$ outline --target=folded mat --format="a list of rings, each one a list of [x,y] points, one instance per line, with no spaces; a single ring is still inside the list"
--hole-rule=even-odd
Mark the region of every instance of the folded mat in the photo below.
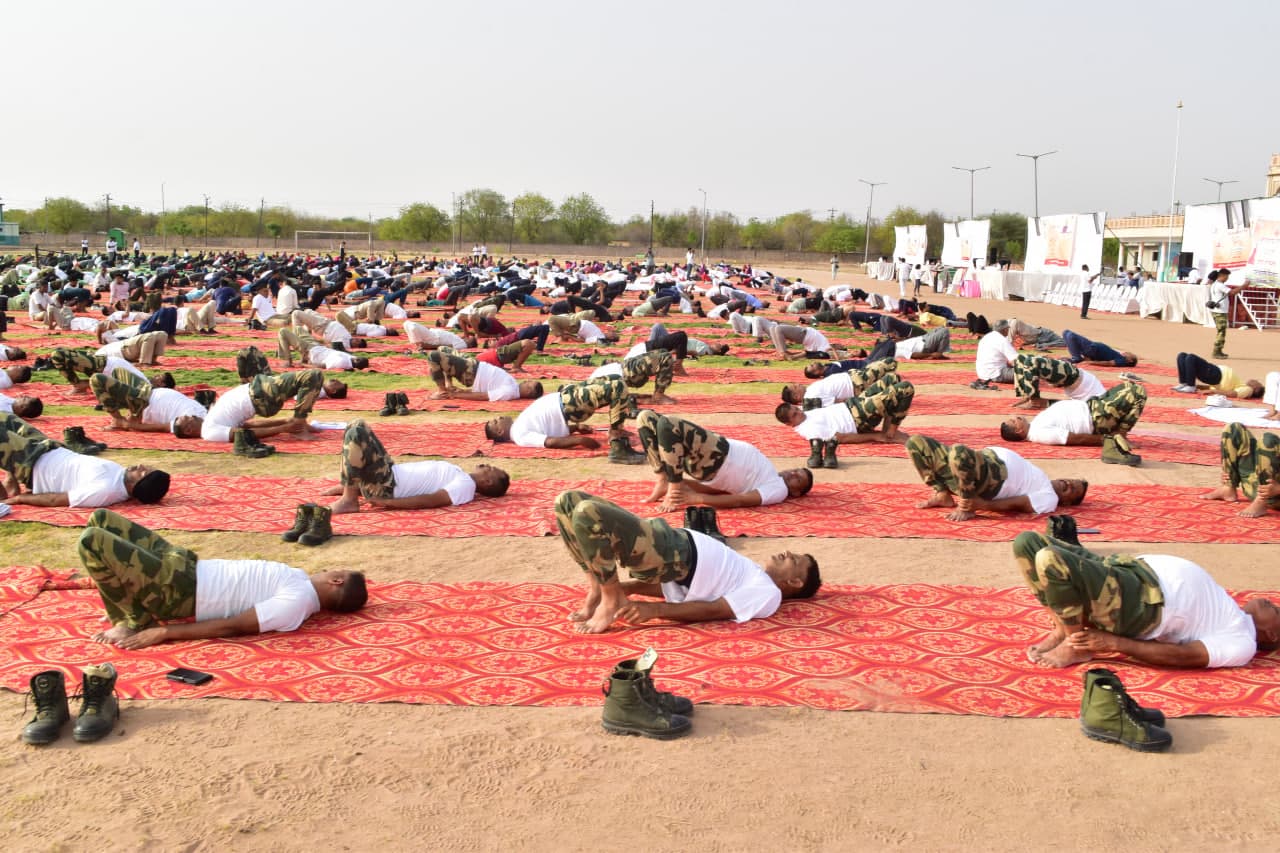
[[[485,439],[479,416],[476,422],[406,422],[391,418],[369,420],[374,431],[392,455],[510,458],[579,459],[608,454],[608,441],[604,430],[596,430],[601,446],[598,450],[530,448],[507,443],[497,444]],[[83,425],[89,438],[104,442],[112,449],[174,450],[217,453],[227,452],[228,444],[177,438],[168,433],[105,430],[104,415],[91,418],[75,416],[49,416],[34,421],[33,425],[49,436],[59,438],[66,426]],[[1099,459],[1099,447],[1061,446],[1004,442],[994,427],[920,427],[918,431],[948,444],[961,443],[976,447],[997,446],[1010,447],[1028,459]],[[1215,443],[1135,432],[1132,436],[1135,452],[1152,461],[1215,465],[1221,460]],[[804,456],[809,452],[808,442],[783,425],[720,425],[705,421],[704,426],[727,437],[751,443],[769,457]],[[285,435],[264,439],[281,453],[332,455],[340,454],[342,435],[340,429],[311,433],[308,440]],[[841,458],[868,456],[906,458],[904,445],[874,442],[840,447]],[[676,412],[688,411],[680,404],[659,409]],[[341,423],[345,420],[329,421],[327,414],[319,414],[319,420]]]
[[[273,701],[528,706],[601,705],[601,685],[614,663],[652,646],[661,654],[654,674],[659,686],[701,703],[1016,717],[1075,717],[1079,710],[1081,676],[1093,663],[1054,671],[1028,663],[1023,650],[1046,633],[1049,618],[1024,588],[997,589],[923,584],[868,586],[829,585],[812,601],[787,603],[770,619],[678,626],[664,623],[589,636],[576,633],[565,618],[581,601],[582,589],[554,584],[433,584],[406,582],[371,584],[369,605],[357,614],[319,613],[294,633],[160,645],[133,654],[91,642],[86,636],[102,627],[100,600],[87,588],[47,591],[0,617],[0,687],[25,692],[31,674],[58,667],[74,678],[85,665],[111,660],[120,674],[116,690],[127,699],[216,697]],[[1140,704],[1162,709],[1166,715],[1273,716],[1280,714],[1280,661],[1270,654],[1241,669],[1172,671],[1111,662]],[[215,679],[200,688],[169,682],[163,673],[180,666],[212,673]]]
[[[819,483],[808,496],[779,505],[718,511],[720,529],[728,536],[856,538],[919,538],[1006,542],[1024,530],[1043,528],[1044,518],[1026,514],[980,513],[978,518],[960,523],[947,520],[943,509],[916,509],[914,505],[929,496],[924,484],[852,483]],[[508,495],[499,499],[480,498],[468,505],[431,510],[371,510],[333,517],[336,535],[367,534],[453,538],[480,536],[539,536],[556,534],[552,502],[560,492],[573,487],[609,499],[642,516],[657,516],[656,505],[644,502],[653,487],[649,481],[549,480],[513,480]],[[1083,506],[1068,508],[1081,527],[1098,527],[1102,533],[1086,537],[1086,543],[1102,541],[1233,543],[1266,544],[1277,540],[1277,515],[1248,520],[1237,515],[1241,505],[1199,501],[1204,488],[1148,485],[1093,485]],[[162,504],[145,506],[131,501],[115,508],[131,519],[153,529],[279,532],[291,526],[298,503],[333,500],[319,495],[337,480],[179,475]],[[73,527],[82,525],[92,510],[14,506],[9,519]],[[666,516],[672,525],[682,523],[679,512]]]
[[[1262,409],[1254,407],[1216,407],[1206,406],[1190,410],[1190,414],[1208,420],[1226,424],[1235,423],[1240,423],[1247,427],[1262,429],[1280,430],[1280,420],[1271,420],[1261,417]]]

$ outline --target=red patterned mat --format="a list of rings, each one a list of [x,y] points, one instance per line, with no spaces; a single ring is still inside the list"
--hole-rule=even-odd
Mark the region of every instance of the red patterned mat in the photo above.
[[[597,430],[602,447],[594,451],[521,447],[511,444],[494,444],[485,438],[479,421],[485,414],[478,412],[477,422],[416,423],[378,417],[372,427],[392,455],[463,457],[575,459],[604,456],[609,451],[604,430]],[[169,450],[216,453],[227,452],[226,444],[176,438],[167,433],[122,432],[109,429],[97,414],[92,419],[75,416],[47,416],[35,423],[49,436],[58,437],[66,426],[83,425],[88,436],[115,449]],[[1099,447],[1047,445],[1004,442],[993,427],[921,427],[919,431],[945,443],[962,443],[977,447],[1000,446],[1011,448],[1030,459],[1098,459]],[[1216,443],[1135,433],[1132,442],[1137,453],[1152,461],[1218,465],[1220,460]],[[779,426],[721,425],[707,422],[706,427],[730,438],[752,443],[768,457],[807,456],[809,444],[790,429]],[[340,452],[342,433],[339,429],[312,433],[312,439],[301,440],[288,436],[272,437],[265,441],[283,454],[335,455]],[[906,458],[905,447],[897,444],[868,443],[842,446],[839,454],[844,458],[869,456]],[[682,403],[662,409],[683,413],[691,410]],[[381,404],[380,396],[369,402],[370,408]],[[706,406],[706,411],[726,411],[718,406]],[[441,409],[463,409],[462,405],[437,407]]]
[[[730,537],[919,538],[1006,542],[1024,530],[1043,527],[1043,519],[1029,514],[1000,515],[985,513],[963,524],[946,520],[944,510],[914,508],[929,492],[923,484],[851,483],[819,483],[807,497],[768,507],[719,511],[719,528]],[[653,485],[646,481],[555,480],[513,480],[509,494],[502,499],[479,499],[469,505],[427,511],[377,510],[335,517],[332,524],[337,535],[431,536],[449,539],[482,536],[538,536],[555,534],[553,501],[560,492],[574,487],[614,501],[642,516],[657,516],[655,505],[644,502]],[[1273,514],[1258,520],[1238,517],[1239,505],[1199,501],[1204,488],[1148,485],[1094,485],[1084,505],[1070,509],[1081,527],[1096,527],[1103,532],[1086,538],[1090,542],[1110,541],[1267,544],[1276,541],[1280,518]],[[337,481],[293,478],[262,478],[183,475],[176,477],[162,505],[123,504],[119,509],[134,521],[158,530],[278,532],[291,526],[297,504],[308,501],[331,501],[320,494]],[[83,526],[91,510],[15,506],[9,518],[68,527]],[[678,526],[681,514],[672,512],[667,519]]]
[[[659,650],[658,685],[700,703],[1016,717],[1076,717],[1085,665],[1059,672],[1027,663],[1023,650],[1047,631],[1048,619],[1026,590],[933,585],[827,586],[814,601],[786,603],[773,618],[741,624],[722,622],[690,626],[660,625],[585,637],[571,630],[565,615],[580,602],[581,589],[551,584],[429,584],[403,582],[371,585],[369,605],[359,614],[319,614],[294,633],[163,645],[132,654],[90,642],[85,636],[102,627],[100,601],[90,587],[45,592],[0,618],[0,687],[23,692],[32,674],[53,667],[69,672],[109,659],[121,674],[116,689],[128,700],[213,697],[274,701],[529,706],[599,705],[601,683],[616,661],[634,656],[650,645]],[[1273,716],[1280,714],[1280,663],[1266,655],[1244,668],[1210,671],[1161,670],[1118,664],[1121,676],[1138,701],[1168,715]],[[168,682],[163,673],[180,666],[211,672],[215,680],[199,688]]]

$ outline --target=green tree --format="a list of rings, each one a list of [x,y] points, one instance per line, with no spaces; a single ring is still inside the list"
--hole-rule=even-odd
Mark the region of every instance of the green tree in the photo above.
[[[783,239],[780,231],[774,223],[765,222],[753,217],[748,222],[742,229],[740,237],[743,247],[754,250],[767,249],[780,249],[783,245]]]
[[[811,245],[818,226],[809,210],[792,212],[784,216],[779,221],[780,229],[784,239],[786,248],[794,250],[803,251]]]
[[[509,212],[509,207],[505,198],[501,193],[488,189],[472,189],[463,194],[460,201],[460,217],[465,238],[487,242],[505,232],[504,224]]]
[[[667,247],[690,246],[688,239],[689,223],[688,215],[677,212],[673,212],[669,214],[656,214],[654,225],[655,239],[659,245]]]
[[[1024,261],[1025,241],[1027,230],[1027,217],[1019,213],[997,212],[991,214],[990,223],[989,246],[996,251],[999,259],[1004,258],[1014,262]]]
[[[451,224],[449,216],[442,210],[430,204],[418,202],[401,208],[398,219],[399,233],[395,239],[417,242],[427,242],[446,237],[451,233]]]
[[[515,220],[515,231],[522,243],[537,243],[542,238],[547,224],[556,214],[556,206],[552,200],[536,192],[526,192],[516,197],[512,202]]]
[[[580,245],[588,243],[604,242],[613,228],[605,211],[593,197],[586,193],[576,195],[567,197],[561,204],[558,211],[559,224],[566,236],[572,243]]]
[[[51,233],[64,234],[90,229],[94,214],[86,205],[74,199],[63,197],[48,199],[43,208],[43,218],[46,230]]]
[[[815,241],[813,246],[814,250],[825,253],[859,253],[863,250],[865,243],[865,228],[863,224],[851,222],[847,217],[841,217],[825,228]]]
[[[267,232],[273,239],[273,247],[278,246],[279,239],[284,232],[284,228],[281,223],[274,221],[270,221],[265,224],[265,228]]]
[[[707,225],[707,247],[720,250],[738,248],[741,244],[740,238],[741,226],[738,220],[730,212],[719,212],[709,219]]]

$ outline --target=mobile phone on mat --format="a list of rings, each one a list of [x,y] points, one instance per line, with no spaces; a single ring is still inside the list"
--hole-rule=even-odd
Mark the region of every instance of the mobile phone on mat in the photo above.
[[[177,668],[167,673],[166,678],[171,681],[182,683],[195,686],[202,685],[212,680],[213,676],[210,674],[185,668]]]

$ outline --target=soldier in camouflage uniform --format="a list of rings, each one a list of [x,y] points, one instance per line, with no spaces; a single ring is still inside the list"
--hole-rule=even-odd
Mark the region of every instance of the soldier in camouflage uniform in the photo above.
[[[1039,399],[1041,380],[1056,388],[1068,389],[1081,379],[1081,370],[1069,361],[1024,353],[1018,355],[1013,365],[1015,394],[1019,399]]]
[[[797,406],[782,403],[775,410],[776,419],[792,428],[800,427],[808,417],[820,419],[824,410],[845,406],[852,417],[853,432],[843,432],[833,429],[830,433],[815,437],[825,441],[834,440],[840,443],[860,443],[879,440],[893,440],[897,435],[898,427],[907,415],[914,396],[914,386],[908,381],[900,379],[896,373],[889,373],[867,386],[861,395],[832,406],[806,411]],[[883,431],[877,430],[883,423]]]
[[[443,399],[445,394],[451,398],[489,400],[489,393],[469,390],[475,385],[482,364],[477,358],[457,351],[450,346],[444,345],[428,352],[426,357],[430,364],[430,376],[440,392],[434,397]],[[520,399],[536,399],[542,396],[543,390],[541,383],[535,380],[526,380],[517,383]],[[526,342],[518,342],[513,345],[518,353],[524,350]],[[455,383],[467,390],[460,391],[454,387]],[[535,345],[531,342],[527,342],[529,350]],[[502,351],[500,347],[497,355],[501,360]]]
[[[153,421],[144,423],[144,417],[154,394],[183,396],[173,389],[158,389],[143,378],[118,366],[111,374],[97,373],[90,378],[90,388],[102,409],[113,417],[113,429],[161,432],[170,431],[179,438],[198,438],[208,410],[194,400],[189,401],[188,412],[177,416],[170,425]]]
[[[1045,411],[1052,412],[1055,407],[1087,405],[1093,430],[1090,434],[1070,434],[1065,444],[1079,446],[1102,446],[1102,461],[1115,464],[1138,465],[1142,458],[1133,452],[1128,436],[1140,417],[1147,401],[1147,393],[1144,387],[1137,383],[1126,381],[1097,396],[1084,401],[1070,400],[1059,401]],[[1002,422],[1000,433],[1004,440],[1013,442],[1026,441],[1032,423],[1020,415]],[[1046,412],[1037,417],[1047,417]]]
[[[963,521],[973,518],[976,510],[1003,512],[1035,512],[1036,508],[1026,494],[999,496],[1009,477],[1006,463],[992,447],[977,451],[962,444],[947,446],[928,436],[917,434],[908,439],[906,447],[916,471],[934,493],[927,501],[917,504],[917,508],[956,507],[955,511],[947,516],[950,520]],[[1079,505],[1083,500],[1089,484],[1081,479],[1058,479],[1050,481],[1061,505]],[[1012,451],[1004,450],[1008,456],[1017,456]]]
[[[823,395],[806,396],[807,387],[802,383],[789,383],[783,386],[781,397],[784,402],[794,405],[800,405],[806,410],[844,401],[862,394],[870,386],[887,376],[897,374],[898,362],[894,357],[867,362],[864,367],[846,370],[850,385],[845,391],[852,391],[848,397],[838,394],[829,398]],[[827,383],[825,387],[835,383]]]
[[[1251,502],[1239,515],[1252,518],[1261,517],[1270,509],[1280,510],[1280,483],[1276,482],[1280,470],[1280,436],[1271,432],[1264,432],[1260,441],[1241,424],[1233,423],[1225,427],[1221,436],[1221,487],[1203,496],[1204,499],[1237,502],[1239,489]]]
[[[311,368],[290,373],[254,376],[250,381],[251,389],[250,394],[256,415],[267,419],[280,412],[291,398],[296,399],[292,418],[304,420],[309,416],[325,385],[323,371]]]
[[[284,564],[220,559],[199,569],[196,553],[171,544],[148,529],[110,511],[99,509],[91,515],[78,543],[81,561],[97,587],[112,628],[92,635],[92,640],[134,650],[170,640],[195,640],[257,633],[268,630],[289,630],[318,609],[345,613],[359,610],[367,600],[366,582],[361,572],[333,571],[309,576]],[[207,572],[219,574],[218,585],[228,591],[222,599],[201,604],[199,577]],[[318,605],[306,603],[298,590],[300,580],[311,585]],[[240,600],[247,589],[264,596],[260,601]],[[158,623],[195,617],[199,621],[168,625]],[[273,621],[270,625],[259,623],[260,613],[268,613]],[[271,608],[258,609],[270,601]]]
[[[540,445],[524,445],[563,449],[582,447],[595,450],[600,445],[589,434],[592,430],[584,424],[598,409],[609,407],[609,461],[626,464],[643,464],[645,456],[631,449],[624,430],[624,419],[638,416],[634,395],[629,394],[622,378],[610,376],[563,384],[559,389],[555,397],[568,434],[559,436],[544,434]],[[486,438],[497,443],[512,441],[512,427],[517,421],[508,416],[501,416],[486,422],[484,430]],[[543,407],[544,398],[522,413],[523,424],[552,413]],[[551,407],[554,403],[548,402],[544,406]]]
[[[60,347],[53,350],[49,357],[51,366],[55,369],[75,388],[82,391],[89,387],[88,376],[101,372],[106,366],[106,356],[95,355],[92,349],[84,348],[66,348]]]
[[[673,354],[669,350],[657,349],[627,358],[620,362],[613,362],[596,369],[591,375],[592,379],[607,376],[620,376],[628,388],[637,389],[642,387],[652,378],[654,382],[654,393],[646,402],[657,404],[671,404],[677,402],[665,393],[672,383],[676,363]]]

